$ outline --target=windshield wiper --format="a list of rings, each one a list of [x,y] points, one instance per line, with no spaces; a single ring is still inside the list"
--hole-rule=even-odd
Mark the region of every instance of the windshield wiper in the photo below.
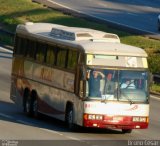
[[[108,98],[104,95],[102,95],[101,99],[101,103],[102,102],[106,103],[108,100]]]
[[[126,98],[124,99],[127,99],[130,103],[130,105],[135,103],[126,95],[127,94],[121,93],[125,96],[122,96]]]

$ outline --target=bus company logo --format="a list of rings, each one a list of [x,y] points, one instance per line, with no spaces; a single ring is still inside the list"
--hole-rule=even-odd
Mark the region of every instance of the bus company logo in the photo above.
[[[94,104],[85,104],[85,106],[83,107],[88,108],[96,108],[96,105]]]
[[[126,109],[126,111],[132,111],[138,109],[138,105],[134,105],[130,108]]]
[[[18,146],[18,141],[14,140],[2,140],[1,143],[2,141],[2,146]]]

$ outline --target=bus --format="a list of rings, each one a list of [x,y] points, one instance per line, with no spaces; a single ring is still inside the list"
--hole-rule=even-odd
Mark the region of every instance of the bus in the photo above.
[[[121,43],[119,37],[115,34],[105,32],[86,28],[70,27],[56,24],[46,23],[38,23],[28,22],[28,23],[18,25],[16,30],[13,57],[11,77],[11,88],[10,97],[14,102],[16,104],[20,106],[26,115],[37,117],[40,113],[66,122],[69,129],[73,130],[75,125],[84,127],[97,128],[118,129],[125,133],[131,133],[133,129],[144,129],[148,127],[149,121],[149,75],[146,52],[142,49]]]

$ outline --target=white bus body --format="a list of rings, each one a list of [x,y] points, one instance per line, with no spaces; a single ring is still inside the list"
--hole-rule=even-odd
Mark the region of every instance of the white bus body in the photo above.
[[[11,98],[14,102],[20,105],[28,115],[32,115],[36,116],[38,112],[48,115],[67,122],[70,128],[73,128],[74,124],[87,127],[108,128],[112,128],[121,129],[125,132],[131,132],[132,129],[143,129],[148,127],[149,108],[148,75],[147,54],[142,49],[120,43],[120,39],[117,35],[85,28],[78,28],[46,23],[28,23],[25,25],[18,25],[16,32],[12,71]],[[135,83],[136,89],[131,89],[128,87],[121,89],[121,82],[128,80],[129,79]],[[100,83],[94,87],[92,79],[87,77],[89,74],[91,77],[93,71],[98,71],[98,75]],[[107,91],[108,79],[104,78],[110,73],[113,91],[109,92]],[[96,91],[99,86],[99,95],[94,95],[90,93],[93,87]],[[104,76],[99,77],[100,73]]]

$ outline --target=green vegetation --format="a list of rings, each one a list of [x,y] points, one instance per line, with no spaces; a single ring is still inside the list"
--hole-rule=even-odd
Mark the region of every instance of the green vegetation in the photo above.
[[[0,32],[0,43],[6,44],[9,45],[13,45],[13,38],[12,37],[5,34],[1,34]]]
[[[153,84],[151,87],[151,91],[153,92],[160,93],[160,84]]]
[[[64,15],[63,13],[55,11],[56,10],[49,9],[40,4],[32,3],[31,0],[0,0],[1,7],[0,12],[0,24],[3,28],[12,32],[16,32],[15,31],[17,24],[24,23],[28,21],[37,22],[47,22],[61,24],[69,26],[84,27],[86,27],[104,31],[112,33],[116,33],[120,38],[122,43],[123,43],[143,48],[148,53],[149,57],[148,59],[150,71],[153,73],[160,73],[160,41],[156,40],[149,39],[144,37],[135,35],[121,31],[109,28],[104,24],[100,24],[93,22],[87,21],[83,19],[73,17],[68,15]],[[13,43],[13,39],[6,35],[2,34],[0,34],[0,42],[6,43],[12,45]]]

